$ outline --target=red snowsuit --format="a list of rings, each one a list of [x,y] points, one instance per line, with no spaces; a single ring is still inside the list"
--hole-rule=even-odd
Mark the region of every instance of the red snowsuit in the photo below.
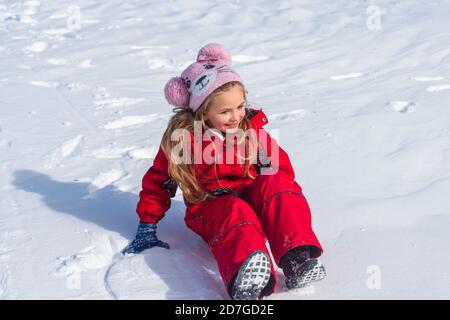
[[[261,174],[265,168],[260,162],[250,167],[250,173],[257,178],[253,180],[246,176],[240,164],[194,164],[197,178],[204,189],[218,196],[217,198],[196,204],[189,203],[185,200],[186,207],[185,224],[207,242],[218,265],[218,269],[228,291],[229,284],[247,257],[256,250],[268,251],[265,243],[267,239],[275,261],[279,265],[281,257],[291,249],[298,246],[312,246],[311,255],[316,258],[322,254],[322,248],[312,229],[310,209],[300,186],[295,180],[295,174],[288,156],[284,150],[278,146],[276,140],[272,139],[262,127],[268,122],[262,110],[248,109],[246,115],[255,130],[263,129],[268,137],[268,144],[261,150],[270,160],[270,167],[279,171],[272,175]],[[175,195],[177,184],[168,176],[168,160],[160,147],[152,167],[144,174],[137,210],[141,222],[156,223],[163,218],[171,203],[169,199]],[[275,288],[276,282],[275,273],[272,262],[272,278],[263,295],[270,295]],[[271,143],[278,147],[279,157],[271,157]],[[209,142],[204,142],[203,151]]]

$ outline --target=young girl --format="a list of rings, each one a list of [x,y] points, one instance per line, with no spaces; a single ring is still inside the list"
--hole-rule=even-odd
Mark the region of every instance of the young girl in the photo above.
[[[208,44],[199,51],[196,62],[192,64],[178,77],[173,78],[166,84],[165,95],[169,104],[176,107],[162,138],[161,145],[152,166],[144,176],[137,209],[140,221],[135,239],[123,250],[123,254],[134,253],[156,246],[169,248],[168,244],[156,238],[156,224],[164,217],[179,186],[182,191],[186,209],[185,222],[187,226],[206,241],[216,261],[227,291],[232,299],[259,299],[272,293],[276,284],[276,273],[266,243],[267,239],[276,264],[282,268],[287,289],[299,288],[325,277],[325,270],[318,258],[323,250],[312,229],[310,210],[301,188],[295,180],[295,174],[287,154],[267,132],[263,127],[268,121],[262,110],[251,109],[247,105],[246,91],[242,79],[231,67],[231,57],[224,47],[218,44]]]

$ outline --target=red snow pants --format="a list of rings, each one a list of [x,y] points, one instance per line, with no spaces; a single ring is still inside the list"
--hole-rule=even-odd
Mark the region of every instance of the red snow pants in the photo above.
[[[270,256],[266,244],[267,239],[276,264],[279,265],[281,257],[291,249],[300,246],[310,246],[312,258],[322,255],[323,250],[312,228],[310,209],[299,184],[279,171],[276,175],[259,175],[244,191],[241,197],[230,195],[224,195],[202,203],[188,205],[185,218],[186,225],[203,239],[208,245],[218,265],[218,268],[228,293],[230,283],[247,257],[256,250],[262,250]],[[275,269],[271,260],[272,270],[271,281],[261,295],[269,295],[275,290],[276,282]]]

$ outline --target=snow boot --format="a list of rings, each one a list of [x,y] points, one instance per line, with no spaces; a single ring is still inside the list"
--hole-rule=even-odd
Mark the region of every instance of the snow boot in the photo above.
[[[245,261],[239,270],[231,286],[231,296],[233,300],[257,300],[260,296],[262,291],[268,284],[271,277],[270,257],[263,251],[257,250],[250,255]]]
[[[309,248],[305,246],[306,247],[297,247],[291,250],[282,257],[280,264],[281,267],[285,276],[285,282],[286,286],[289,290],[294,289],[302,288],[313,282],[322,280],[326,276],[326,272],[324,266],[318,259],[310,258],[310,253]]]

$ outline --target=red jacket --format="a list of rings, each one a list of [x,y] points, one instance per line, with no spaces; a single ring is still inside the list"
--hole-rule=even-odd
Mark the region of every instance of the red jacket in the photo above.
[[[170,198],[174,197],[177,189],[176,183],[168,174],[168,160],[161,147],[160,147],[152,165],[143,177],[142,184],[142,190],[139,195],[140,198],[136,210],[141,222],[156,223],[163,218],[167,210],[170,208],[171,202]],[[253,182],[244,172],[241,164],[235,162],[235,164],[225,164],[225,160],[223,164],[194,164],[197,178],[203,189],[216,195],[235,193],[239,194],[242,189]],[[250,171],[253,176],[259,175],[267,167],[272,169],[281,171],[294,181],[295,177],[294,170],[287,154],[267,132],[262,127],[268,123],[267,117],[261,109],[257,110],[253,109],[247,109],[246,116],[250,121],[252,126],[256,131],[259,140],[260,134],[260,128],[267,136],[267,143],[262,143],[264,149],[259,151],[260,155],[260,159],[265,157],[266,161],[260,162],[250,166]],[[207,142],[203,141],[202,146],[203,151],[209,146],[212,142]],[[278,150],[279,158],[272,154],[271,150]],[[219,140],[213,140],[217,143],[223,143]],[[190,204],[185,200],[186,207]]]

